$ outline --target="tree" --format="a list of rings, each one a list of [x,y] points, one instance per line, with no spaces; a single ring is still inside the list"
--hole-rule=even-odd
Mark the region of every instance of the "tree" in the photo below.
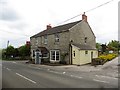
[[[30,46],[26,45],[22,45],[24,46],[19,47],[18,51],[19,51],[20,56],[25,57],[26,56],[30,56]]]
[[[18,48],[15,48],[15,49],[14,53],[15,51],[14,56],[17,57],[19,56],[19,53]]]
[[[10,47],[9,45],[6,49],[6,57],[14,57],[15,51],[14,47],[10,45]]]
[[[115,40],[111,40],[113,41],[109,42],[107,46],[108,46],[108,48],[114,51],[116,51],[120,50],[120,42]]]
[[[100,43],[96,43],[96,47],[98,51],[99,50],[100,52],[101,48],[102,48]]]
[[[103,44],[101,45],[102,49],[102,55],[105,51],[106,53],[107,48],[106,44]]]

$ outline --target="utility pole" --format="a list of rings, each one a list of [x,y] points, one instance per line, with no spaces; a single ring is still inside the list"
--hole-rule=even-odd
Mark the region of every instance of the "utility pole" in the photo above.
[[[9,39],[7,42],[7,49],[9,45]]]

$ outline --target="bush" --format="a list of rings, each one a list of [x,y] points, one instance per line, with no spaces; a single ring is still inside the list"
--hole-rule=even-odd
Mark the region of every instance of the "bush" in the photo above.
[[[106,55],[101,55],[97,58],[99,58],[103,60],[109,61],[113,59],[118,55],[116,54],[108,54]]]
[[[109,61],[115,58],[116,56],[117,58],[117,54],[109,54],[105,55],[101,55],[97,58],[92,59],[92,65],[102,65],[108,61]]]
[[[65,60],[64,62],[63,60],[58,63],[62,64],[67,64]]]

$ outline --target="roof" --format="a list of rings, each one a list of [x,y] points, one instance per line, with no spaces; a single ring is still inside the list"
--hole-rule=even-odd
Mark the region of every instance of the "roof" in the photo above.
[[[81,19],[80,21],[78,21],[66,24],[54,27],[51,28],[47,30],[45,30],[37,34],[32,36],[31,38],[34,38],[45,35],[57,33],[67,31],[72,27],[82,21]]]
[[[41,53],[48,53],[49,52],[46,47],[37,47],[40,49]]]
[[[79,48],[81,49],[79,50],[94,50],[96,49],[91,47],[91,46],[84,44],[71,44]]]

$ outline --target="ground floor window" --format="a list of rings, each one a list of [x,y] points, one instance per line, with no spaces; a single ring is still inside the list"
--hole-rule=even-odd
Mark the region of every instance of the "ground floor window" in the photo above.
[[[60,51],[58,50],[51,50],[50,53],[50,60],[59,61],[60,59]]]

